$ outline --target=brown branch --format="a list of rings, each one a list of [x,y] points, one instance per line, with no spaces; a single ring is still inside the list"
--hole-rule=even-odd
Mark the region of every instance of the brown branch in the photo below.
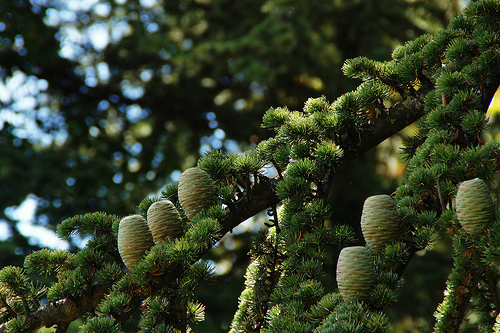
[[[186,301],[182,301],[181,308],[181,321],[180,326],[181,324],[180,333],[186,333],[187,329],[187,303]]]
[[[274,290],[278,282],[279,272],[277,268],[279,264],[278,261],[278,236],[280,232],[279,221],[277,209],[277,205],[273,205],[273,213],[274,225],[276,228],[276,235],[275,240],[273,246],[273,250],[272,254],[273,258],[271,270],[269,276],[271,283],[270,287],[266,291],[264,304],[265,304],[264,308],[261,313],[266,314],[268,310],[270,305],[269,300],[271,294]],[[258,325],[255,332],[261,332],[264,322],[264,318],[260,318],[258,321]]]
[[[268,208],[277,204],[280,201],[276,195],[276,186],[278,182],[276,179],[263,178],[247,191],[245,191],[240,199],[222,222],[222,230],[221,235],[224,235],[245,220]],[[183,271],[181,267],[174,265],[167,268],[162,279],[158,280],[151,288],[152,292],[158,291],[181,275]],[[130,302],[130,309],[124,317],[120,318],[120,322],[125,322],[139,307],[143,300],[141,296],[137,295]],[[210,249],[207,249],[199,254],[196,259],[202,258]]]
[[[385,115],[380,115],[378,119],[370,124],[366,128],[361,134],[361,145],[356,142],[349,142],[345,148],[345,152],[342,163],[346,163],[374,147],[384,140],[391,136],[420,118],[423,114],[423,99],[425,92],[421,91],[417,98],[410,98],[405,101],[394,104]],[[276,186],[279,181],[278,179],[270,179],[264,177],[261,181],[257,182],[248,190],[244,192],[241,198],[227,216],[222,223],[222,236],[245,220],[266,209],[279,203],[279,199],[276,194]],[[160,289],[173,280],[173,277],[181,274],[178,267],[169,267],[163,276],[164,278],[156,282],[152,289],[153,292]],[[138,294],[131,302],[131,310],[127,314],[127,318],[121,318],[121,321],[125,320],[141,305],[142,299]],[[199,255],[200,259],[210,249],[208,249]]]
[[[463,321],[471,299],[473,291],[470,289],[466,289],[465,291],[457,293],[456,300],[458,304],[455,308],[454,319],[456,319],[451,321],[452,325],[448,326],[449,332],[458,333],[460,330],[461,325]]]
[[[423,99],[427,91],[423,89],[415,92],[415,96],[409,97],[404,101],[396,103],[385,112],[379,114],[378,118],[374,119],[360,132],[358,137],[348,139],[343,143],[344,155],[340,162],[336,166],[342,165],[356,158],[376,146],[383,141],[419,119],[423,114]],[[84,314],[94,310],[107,293],[108,289],[96,283],[82,296],[47,304],[28,316],[29,330],[34,330],[43,326],[50,327],[57,324],[61,327],[79,318]],[[276,186],[280,179],[271,179],[263,177],[260,181],[255,183],[249,190],[245,191],[240,199],[222,222],[222,236],[245,220],[270,207],[280,202],[276,194]],[[175,265],[167,268],[163,278],[156,282],[152,288],[153,292],[160,289],[182,274],[182,268]],[[127,312],[126,318],[120,318],[121,323],[126,320],[139,308],[142,301],[141,297],[137,296],[131,302],[131,311]],[[0,326],[0,332],[4,332],[7,328],[5,323]],[[493,83],[489,88],[489,94],[495,90],[491,87],[497,83]],[[199,254],[199,260],[209,249]],[[332,166],[332,175],[335,170]],[[489,82],[496,82],[499,80],[493,80]]]
[[[385,111],[380,113],[375,119],[371,119],[370,123],[366,125],[356,138],[352,138],[348,140],[341,146],[344,151],[344,155],[339,164],[344,164],[355,159],[364,153],[375,147],[380,143],[421,118],[424,114],[424,98],[429,90],[422,88],[415,92],[413,96],[409,96],[403,101],[396,103]]]
[[[66,323],[62,324],[57,324],[56,331],[55,333],[65,333],[67,330],[69,326],[69,323]]]
[[[325,193],[329,193],[335,174],[335,168],[347,163],[355,159],[375,147],[383,141],[420,119],[424,114],[424,97],[431,88],[423,88],[414,92],[411,96],[407,96],[405,100],[394,104],[385,111],[380,113],[376,118],[370,121],[359,134],[359,137],[351,138],[345,141],[341,144],[344,154],[338,163],[332,167],[326,180],[324,186]]]
[[[440,202],[441,208],[441,213],[443,213],[446,209],[442,194],[442,192],[439,180],[438,178],[436,181],[436,186],[437,190],[438,198]]]
[[[348,162],[374,147],[384,140],[415,121],[423,115],[422,99],[410,98],[403,102],[396,103],[387,112],[381,115],[360,133],[361,143],[358,139],[345,142],[344,150],[345,152],[341,164]],[[45,305],[28,316],[29,330],[34,330],[41,327],[50,327],[57,324],[62,326],[79,318],[84,314],[94,310],[109,290],[98,284],[94,284],[84,295],[70,299],[66,299]],[[222,236],[245,220],[270,207],[280,202],[276,194],[276,186],[279,181],[278,179],[271,179],[263,177],[260,181],[255,183],[249,190],[245,191],[240,199],[222,222]],[[160,289],[182,274],[182,269],[176,265],[167,268],[163,278],[156,282],[152,288],[153,292]],[[126,321],[139,307],[142,301],[141,296],[136,296],[131,303],[131,311],[127,312],[126,318],[119,318],[120,323]],[[1,324],[0,332],[5,332],[7,324]],[[199,254],[199,260],[209,249]]]
[[[455,248],[454,255],[458,256],[460,260],[456,260],[448,281],[447,293],[441,305],[444,309],[434,326],[434,331],[439,332],[443,332],[458,333],[463,322],[471,301],[472,296],[477,290],[477,283],[480,277],[479,271],[474,268],[474,260],[477,260],[479,255],[474,246],[468,255],[459,254]],[[452,274],[456,277],[451,279]]]
[[[279,200],[276,194],[276,187],[278,180],[274,179],[264,178],[258,182],[249,190],[244,192],[240,200],[236,203],[235,207],[228,215],[221,224],[222,224],[222,234],[227,233],[242,222],[249,218],[266,209],[279,203]]]
[[[44,327],[50,327],[57,325],[58,329],[57,332],[63,331],[59,327],[67,327],[66,325],[88,312],[93,311],[103,298],[108,290],[109,289],[96,284],[90,288],[90,290],[80,297],[76,297],[71,299],[67,298],[56,302],[50,303],[27,315],[25,331],[34,331],[39,328]],[[7,323],[3,323],[0,327],[0,332],[8,332]]]
[[[0,299],[0,308],[4,308],[3,307],[7,310],[8,315],[11,317],[15,317],[16,315],[16,313],[8,303],[6,299]]]
[[[451,321],[451,325],[447,326],[450,332],[459,332],[461,325],[464,320],[466,314],[469,307],[470,303],[473,293],[476,288],[477,283],[479,276],[478,272],[473,269],[466,268],[464,274],[470,273],[469,278],[463,281],[461,285],[456,288],[457,292],[454,293],[455,301],[456,306],[454,307],[454,311],[450,311],[450,315],[455,319]]]
[[[22,296],[20,297],[24,308],[26,313],[30,313],[31,311],[25,296],[24,295],[20,295]]]

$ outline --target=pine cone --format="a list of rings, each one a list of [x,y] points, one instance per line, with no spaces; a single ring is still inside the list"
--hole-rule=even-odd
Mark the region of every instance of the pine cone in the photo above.
[[[361,219],[361,227],[363,235],[368,247],[375,252],[381,252],[389,244],[397,240],[399,229],[399,218],[395,204],[392,198],[387,195],[376,195],[367,198],[364,203]]]
[[[336,273],[338,288],[343,298],[347,300],[356,300],[366,298],[369,294],[374,284],[376,276],[374,266],[369,252],[367,248],[362,246],[345,247],[340,253],[338,260]]]
[[[214,186],[207,172],[197,167],[193,167],[186,170],[181,174],[179,178],[178,193],[179,201],[187,216],[191,221],[201,211],[210,207],[213,201],[214,193]]]
[[[494,212],[494,204],[489,191],[489,188],[483,180],[476,178],[477,179],[468,180],[461,183],[458,189],[455,201],[457,216],[460,223],[465,230],[470,235],[478,235],[487,227],[488,223],[492,220]]]
[[[157,244],[169,238],[177,238],[183,236],[183,225],[181,217],[174,204],[169,200],[163,200],[154,203],[150,206],[147,212],[147,222],[155,243]]]
[[[145,252],[151,248],[154,244],[153,238],[148,227],[146,219],[140,215],[132,215],[124,218],[120,221],[118,235],[118,249],[122,259],[126,266],[131,270],[143,256]]]

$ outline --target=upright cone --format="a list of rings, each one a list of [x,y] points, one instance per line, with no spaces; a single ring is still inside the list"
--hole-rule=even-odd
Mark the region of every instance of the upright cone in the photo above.
[[[478,178],[462,182],[459,187],[455,201],[457,216],[460,223],[467,233],[471,235],[478,235],[484,230],[493,218],[494,210],[494,204],[487,185],[483,180]]]
[[[147,212],[147,222],[155,243],[157,244],[169,238],[177,238],[183,235],[183,225],[181,217],[174,204],[168,200],[163,200],[154,203],[150,206]]]
[[[362,246],[355,246],[342,249],[338,259],[336,274],[339,291],[344,299],[349,300],[360,300],[366,298],[369,294],[374,284],[376,276],[374,267],[368,249]]]
[[[210,207],[213,201],[214,193],[214,186],[207,172],[197,167],[186,169],[179,177],[178,194],[179,200],[181,205],[189,219],[192,220],[201,211]]]
[[[124,218],[120,221],[118,233],[118,249],[121,257],[126,266],[131,270],[143,256],[146,251],[151,248],[154,244],[153,238],[148,227],[146,219],[140,215],[132,215]]]
[[[397,240],[399,229],[399,216],[397,212],[396,206],[392,198],[387,195],[376,195],[367,198],[364,203],[361,219],[361,227],[363,235],[368,247],[375,252],[380,252],[390,243]]]

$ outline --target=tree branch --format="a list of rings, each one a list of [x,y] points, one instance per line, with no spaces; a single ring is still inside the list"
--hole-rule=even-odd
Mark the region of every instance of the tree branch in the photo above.
[[[408,96],[404,101],[398,102],[393,105],[370,121],[358,135],[342,142],[341,147],[344,151],[344,155],[336,165],[331,169],[324,185],[325,193],[329,193],[335,174],[335,168],[347,163],[355,159],[376,146],[380,143],[421,118],[424,114],[424,101],[425,95],[434,87],[422,87],[420,90],[416,91],[412,97]]]
[[[340,164],[349,162],[420,118],[423,114],[423,97],[426,93],[422,91],[419,98],[409,98],[403,102],[396,103],[367,126],[360,134],[361,142],[358,137],[344,142],[344,156]],[[34,330],[43,326],[50,327],[56,324],[63,325],[77,319],[87,312],[93,311],[107,293],[108,289],[98,284],[94,284],[89,291],[81,296],[63,300],[45,305],[28,316],[29,329]],[[245,220],[270,207],[280,202],[276,194],[276,186],[279,180],[262,177],[248,191],[244,192],[242,197],[221,223],[222,227],[222,236]],[[175,265],[168,268],[163,278],[153,285],[153,291],[160,289],[182,273],[180,267]],[[136,296],[132,301],[130,315],[139,307],[142,301],[141,296]],[[6,324],[1,324],[0,332],[6,332]],[[200,254],[198,259],[202,257],[208,250]],[[120,321],[128,319],[122,317]]]
[[[88,292],[79,297],[71,298],[73,299],[68,298],[42,306],[37,310],[29,314],[27,317],[25,332],[33,331],[42,327],[51,327],[57,324],[59,333],[60,327],[64,327],[75,319],[77,319],[86,313],[94,310],[104,297],[109,289],[95,283]],[[0,325],[0,332],[8,332],[7,322]]]
[[[221,234],[222,236],[247,219],[268,208],[277,204],[279,200],[276,194],[276,186],[278,182],[276,179],[271,179],[263,177],[247,191],[243,193],[242,197],[221,223],[222,227]],[[166,285],[181,275],[183,268],[176,265],[167,268],[161,279],[155,282],[151,289],[152,292],[158,291]],[[131,311],[127,312],[127,317],[120,318],[121,323],[125,321],[139,308],[143,300],[140,295],[136,295],[130,302],[130,307]],[[198,255],[197,259],[201,258],[211,249],[207,249]]]
[[[407,97],[404,101],[398,102],[393,105],[373,119],[359,133],[359,137],[353,138],[344,142],[341,146],[344,150],[344,155],[339,164],[341,165],[353,160],[373,148],[386,139],[390,137],[421,118],[424,114],[424,98],[430,89],[422,88],[414,93],[415,96]]]
[[[404,101],[395,104],[372,121],[359,133],[359,137],[353,137],[343,142],[344,156],[336,166],[344,164],[358,157],[362,154],[373,148],[383,141],[424,116],[423,99],[428,90],[418,90],[415,97],[409,97]],[[109,289],[95,283],[89,291],[81,296],[63,300],[45,305],[28,316],[29,330],[34,330],[41,327],[50,327],[54,325],[65,325],[77,319],[87,312],[93,311],[107,293]],[[244,192],[242,197],[222,222],[222,236],[242,222],[279,202],[276,192],[276,186],[280,180],[262,177],[248,191]],[[158,280],[152,290],[160,289],[182,273],[180,267],[173,265],[167,269],[163,279]],[[498,86],[498,79],[490,80],[491,84],[486,88],[490,97]],[[142,301],[141,297],[137,296],[132,301],[130,315],[139,307]],[[0,332],[5,332],[7,328],[5,323],[0,326]],[[200,254],[198,259],[204,256],[208,250]],[[120,321],[128,319],[122,317]]]

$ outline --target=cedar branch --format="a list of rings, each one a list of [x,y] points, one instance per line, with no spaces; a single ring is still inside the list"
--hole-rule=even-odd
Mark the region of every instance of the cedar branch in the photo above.
[[[381,115],[360,134],[361,142],[356,138],[345,142],[345,152],[341,164],[352,160],[410,124],[423,115],[421,99],[413,99],[394,104],[387,113]],[[29,330],[34,330],[45,326],[50,327],[54,325],[65,325],[79,318],[85,313],[93,311],[107,293],[108,289],[96,283],[88,291],[81,296],[50,303],[42,307],[28,316]],[[276,194],[276,186],[279,180],[265,177],[260,177],[258,182],[253,185],[250,190],[244,192],[242,197],[222,222],[222,236],[245,220],[270,207],[280,202]],[[167,268],[163,278],[156,282],[153,291],[160,289],[172,280],[172,276],[178,276],[182,273],[177,265]],[[139,295],[132,299],[130,315],[139,307],[142,301]],[[7,330],[7,322],[0,326],[0,333]],[[199,255],[200,259],[208,250]],[[120,318],[121,322],[128,318]]]
[[[365,127],[358,137],[349,138],[343,143],[344,155],[337,167],[357,158],[362,154],[373,148],[383,141],[419,119],[424,115],[423,106],[423,98],[428,91],[421,89],[413,97],[407,97],[405,101],[394,104]],[[93,311],[110,289],[96,283],[85,293],[81,296],[65,299],[45,305],[27,316],[30,331],[43,327],[49,327],[56,325],[62,327],[79,318],[86,313]],[[222,223],[222,235],[230,231],[242,222],[279,202],[276,192],[276,186],[280,179],[270,179],[262,176],[257,183],[249,190],[244,193],[242,198],[229,213]],[[173,276],[179,276],[181,268],[175,265],[167,268],[163,279],[157,282],[153,290],[158,290],[169,282]],[[484,94],[488,103],[496,90],[500,81],[500,76],[490,79],[484,88]],[[132,310],[136,310],[143,301],[138,295],[132,302]],[[7,332],[7,322],[0,326],[0,332]],[[208,250],[199,255],[200,259]]]

